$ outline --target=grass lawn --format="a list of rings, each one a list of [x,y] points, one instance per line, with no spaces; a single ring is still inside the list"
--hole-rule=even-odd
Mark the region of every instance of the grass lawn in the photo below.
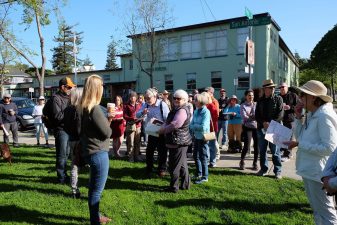
[[[101,212],[114,220],[111,224],[127,225],[132,224],[166,224],[210,224],[262,224],[314,224],[312,213],[305,194],[302,182],[285,178],[279,181],[271,177],[259,177],[242,173],[238,171],[218,168],[210,170],[209,182],[200,186],[192,185],[191,190],[181,191],[177,194],[161,192],[169,183],[169,177],[146,179],[144,175],[144,163],[131,163],[124,161],[110,160],[110,168],[109,175],[100,205]],[[87,190],[88,170],[83,170],[79,179],[82,195],[82,199],[72,199],[70,195],[70,187],[64,185],[56,184],[56,173],[54,169],[55,155],[55,150],[25,146],[27,147],[12,148],[14,159],[11,167],[1,159],[0,166],[0,224],[53,224],[57,225],[66,224],[88,224],[89,216],[87,202]],[[190,172],[195,170],[191,167]]]

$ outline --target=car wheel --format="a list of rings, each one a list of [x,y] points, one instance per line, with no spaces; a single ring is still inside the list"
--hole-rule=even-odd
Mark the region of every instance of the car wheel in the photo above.
[[[18,119],[17,122],[18,130],[20,131],[24,130],[24,128],[22,124]]]

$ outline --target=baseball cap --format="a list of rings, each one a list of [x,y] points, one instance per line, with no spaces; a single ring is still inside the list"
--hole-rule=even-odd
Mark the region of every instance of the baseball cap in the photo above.
[[[45,100],[45,97],[43,96],[41,96],[37,99],[41,100]]]
[[[11,98],[11,94],[7,94],[9,93],[3,95],[5,96],[2,97],[7,98]]]
[[[72,82],[71,78],[67,77],[63,78],[59,81],[59,87],[62,87],[60,86],[65,85],[71,87],[75,87],[76,85]]]
[[[222,89],[221,87],[220,92],[226,92],[226,91],[223,87]]]

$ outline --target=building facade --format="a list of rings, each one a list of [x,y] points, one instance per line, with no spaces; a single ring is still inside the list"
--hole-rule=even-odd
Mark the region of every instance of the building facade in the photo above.
[[[182,89],[190,92],[195,89],[201,89],[212,85],[216,90],[217,95],[220,88],[226,88],[228,95],[235,94],[240,98],[248,87],[256,88],[260,87],[264,79],[272,79],[276,83],[286,82],[291,86],[298,85],[298,63],[279,33],[281,29],[268,13],[254,15],[253,19],[248,21],[246,17],[241,17],[162,30],[155,31],[154,48],[155,60],[151,60],[149,34],[138,34],[127,37],[132,38],[132,53],[120,55],[121,59],[121,69],[80,72],[77,75],[78,86],[83,86],[85,78],[94,73],[102,76],[104,83],[104,97],[113,99],[115,95],[123,95],[131,89],[142,94],[150,85],[150,77],[145,72],[152,71],[152,77],[153,85],[161,91],[165,89],[172,92],[177,89]],[[250,80],[245,56],[246,42],[250,35],[254,43],[254,63]],[[45,77],[46,95],[51,95],[57,88],[59,80],[65,76],[70,76],[74,81],[74,74],[63,74]],[[35,95],[38,95],[38,83],[35,79],[34,83]],[[151,70],[151,61],[154,63]]]

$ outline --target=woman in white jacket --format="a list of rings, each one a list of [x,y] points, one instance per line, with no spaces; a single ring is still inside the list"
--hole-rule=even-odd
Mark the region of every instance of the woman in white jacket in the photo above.
[[[322,173],[328,158],[337,146],[337,116],[333,109],[331,96],[327,96],[327,90],[323,83],[315,80],[310,80],[301,87],[297,88],[301,91],[300,98],[300,103],[296,105],[295,110],[296,119],[295,133],[296,141],[292,141],[286,142],[290,149],[298,146],[296,162],[296,166],[297,174],[302,176],[306,193],[310,204],[313,210],[315,223],[327,225],[337,224],[337,217],[333,199],[332,197],[327,195],[325,190],[321,190],[323,186],[321,181]],[[304,108],[308,112],[303,120],[302,109]]]

